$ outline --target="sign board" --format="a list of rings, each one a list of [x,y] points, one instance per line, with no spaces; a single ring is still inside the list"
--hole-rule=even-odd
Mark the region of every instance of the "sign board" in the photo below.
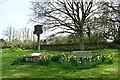
[[[42,34],[43,33],[42,26],[43,25],[35,25],[34,28],[34,34]]]

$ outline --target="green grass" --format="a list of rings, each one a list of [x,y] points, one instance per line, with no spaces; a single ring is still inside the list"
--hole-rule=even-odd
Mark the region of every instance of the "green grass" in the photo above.
[[[5,78],[64,78],[62,77],[69,78],[118,78],[118,54],[120,54],[120,49],[104,49],[94,50],[93,52],[95,53],[110,54],[114,55],[113,62],[113,64],[103,64],[99,65],[95,68],[87,69],[79,69],[75,67],[74,67],[70,69],[66,69],[62,67],[63,66],[57,63],[53,63],[46,65],[41,65],[37,63],[23,63],[14,65],[10,65],[12,61],[13,60],[19,56],[29,55],[30,54],[37,51],[33,50],[24,50],[18,49],[14,52],[12,52],[8,49],[3,49],[2,56],[2,77]],[[40,52],[48,53],[52,53],[57,54],[55,53],[60,53],[62,52],[50,51],[43,50]],[[68,53],[67,51],[66,53]]]

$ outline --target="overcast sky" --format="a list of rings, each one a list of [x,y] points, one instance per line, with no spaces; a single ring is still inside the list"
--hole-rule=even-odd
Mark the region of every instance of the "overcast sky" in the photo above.
[[[33,28],[33,24],[28,23],[30,16],[28,16],[32,14],[32,10],[30,9],[31,7],[31,3],[29,2],[33,0],[0,0],[0,38],[4,38],[3,34],[2,34],[5,29],[10,26],[17,28],[15,29],[25,28],[23,27],[28,27]]]
[[[30,18],[29,14],[30,15],[32,14],[32,10],[30,9],[32,6],[30,2],[35,0],[0,0],[0,38],[4,38],[3,34],[2,34],[5,29],[10,26],[15,27],[17,29],[23,28],[25,27],[34,28],[32,27],[36,24],[30,24],[30,23],[28,24]],[[45,0],[39,0],[40,2],[43,1],[47,1]]]

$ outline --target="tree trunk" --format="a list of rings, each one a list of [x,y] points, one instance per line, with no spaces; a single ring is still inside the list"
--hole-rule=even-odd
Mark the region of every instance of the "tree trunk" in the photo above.
[[[120,24],[119,22],[118,29],[118,33],[116,37],[115,35],[114,42],[118,42],[116,43],[120,44]]]
[[[81,29],[80,34],[80,50],[84,50],[84,38],[83,29]]]
[[[119,44],[120,44],[119,40],[120,42],[120,22],[118,28],[118,33],[117,40]]]

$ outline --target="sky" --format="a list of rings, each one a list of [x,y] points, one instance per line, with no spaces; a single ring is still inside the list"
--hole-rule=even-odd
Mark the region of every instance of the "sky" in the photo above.
[[[30,9],[32,6],[30,2],[33,0],[0,0],[0,38],[5,38],[3,35],[3,29],[4,31],[7,27],[11,26],[17,29],[23,28],[25,27],[34,28],[34,24],[28,23],[30,19],[30,15],[32,15],[32,10]]]
[[[3,30],[7,29],[7,27],[11,26],[15,28],[16,29],[18,29],[26,27],[30,28],[34,28],[35,23],[34,25],[32,22],[30,23],[28,23],[30,19],[30,15],[32,15],[32,10],[30,9],[32,6],[30,2],[35,0],[0,0],[0,38],[5,38],[5,36],[3,34]],[[41,2],[45,1],[47,0],[38,0]],[[42,38],[44,37],[44,33],[41,37]]]

